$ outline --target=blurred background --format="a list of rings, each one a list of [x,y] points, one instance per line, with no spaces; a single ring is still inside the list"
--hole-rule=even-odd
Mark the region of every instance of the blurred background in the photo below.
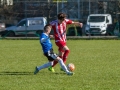
[[[113,30],[117,24],[115,23],[120,21],[120,0],[0,0],[0,21],[1,23],[5,23],[5,27],[10,27],[8,26],[16,25],[21,19],[31,17],[46,17],[48,23],[52,20],[56,19],[56,15],[60,12],[63,12],[67,14],[68,18],[73,20],[83,22],[85,27],[87,18],[89,14],[110,14],[112,15],[112,19],[114,26]],[[79,35],[84,35],[84,26],[82,32],[80,29],[80,34],[76,34]],[[76,32],[75,32],[71,34],[74,34],[74,36]],[[74,28],[73,26],[72,28]]]

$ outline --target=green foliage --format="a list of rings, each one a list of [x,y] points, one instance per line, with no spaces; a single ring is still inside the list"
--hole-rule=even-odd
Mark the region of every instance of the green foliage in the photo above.
[[[66,32],[69,37],[70,32],[69,29],[70,28],[72,28],[75,33],[74,37],[75,36],[77,36],[77,30],[75,25],[71,24],[67,26],[67,32]],[[73,32],[72,31],[72,33],[73,33]]]
[[[56,73],[52,73],[50,72],[46,69],[41,70],[37,75],[33,75],[34,70],[35,66],[41,65],[47,62],[47,60],[44,56],[42,52],[42,50],[38,40],[0,40],[0,90],[120,90],[120,44],[119,46],[120,41],[118,40],[69,40],[68,39],[67,44],[71,51],[68,58],[67,64],[72,62],[73,63],[74,63],[76,67],[74,76],[67,76],[64,72],[60,71],[60,68],[58,63],[56,67],[55,66]],[[57,52],[57,48],[55,44],[54,45],[54,40],[52,40],[54,51]]]

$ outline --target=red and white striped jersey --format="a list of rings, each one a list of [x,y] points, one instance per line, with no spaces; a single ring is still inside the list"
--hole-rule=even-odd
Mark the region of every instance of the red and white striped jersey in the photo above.
[[[49,24],[53,27],[52,28],[54,31],[55,42],[62,41],[66,42],[66,30],[67,24],[71,24],[74,23],[72,20],[66,19],[60,24],[59,25],[58,20],[53,21]]]

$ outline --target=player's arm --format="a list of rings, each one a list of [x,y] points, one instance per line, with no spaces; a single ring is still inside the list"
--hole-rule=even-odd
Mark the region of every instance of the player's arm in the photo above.
[[[49,37],[47,38],[41,38],[40,42],[41,40],[41,44],[42,43],[46,41]]]
[[[73,22],[74,25],[79,26],[82,28],[83,24],[84,23],[77,22]]]
[[[48,35],[50,36],[46,38],[42,38],[40,39],[41,43],[45,42],[47,39],[52,38],[53,38],[53,35]]]
[[[80,26],[82,29],[83,23],[77,22],[71,21],[73,20],[65,19],[65,22],[68,24],[73,24],[77,26]]]

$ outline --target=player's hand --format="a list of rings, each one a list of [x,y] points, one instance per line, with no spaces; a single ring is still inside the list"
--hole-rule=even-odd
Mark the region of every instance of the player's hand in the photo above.
[[[80,23],[80,27],[82,28],[83,27],[83,23]]]
[[[50,39],[51,38],[55,37],[53,35],[49,35]]]

